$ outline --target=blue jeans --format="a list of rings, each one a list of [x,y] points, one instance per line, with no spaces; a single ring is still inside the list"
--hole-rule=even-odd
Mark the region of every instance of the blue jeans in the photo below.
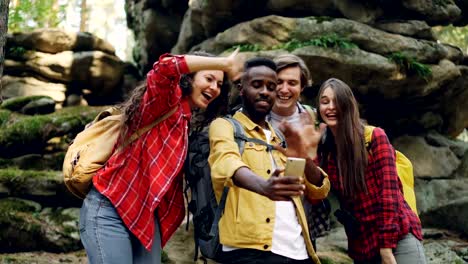
[[[93,187],[84,200],[80,213],[80,232],[81,240],[88,256],[89,263],[94,264],[96,263],[101,264],[132,264],[161,263],[161,247],[159,225],[156,215],[154,219],[155,223],[155,230],[153,246],[150,252],[146,250],[139,240],[129,231],[118,214],[115,208],[107,198],[100,193]]]
[[[418,240],[413,234],[409,233],[400,240],[398,242],[396,249],[393,250],[393,254],[398,264],[426,264],[425,252],[421,241]],[[381,259],[379,255],[373,259],[368,261],[354,261],[355,264],[381,264]]]

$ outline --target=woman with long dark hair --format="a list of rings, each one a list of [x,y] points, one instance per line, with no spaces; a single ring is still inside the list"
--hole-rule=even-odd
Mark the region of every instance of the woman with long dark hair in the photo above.
[[[323,83],[318,94],[319,120],[327,125],[327,130],[324,141],[319,144],[318,155],[322,168],[328,173],[333,192],[337,195],[340,203],[340,214],[336,216],[343,222],[348,238],[348,253],[356,263],[404,263],[411,264],[426,263],[422,243],[421,223],[418,217],[411,209],[404,199],[401,183],[398,177],[395,162],[395,152],[384,131],[379,128],[374,128],[370,145],[366,148],[364,131],[366,126],[361,122],[358,108],[358,104],[349,86],[341,80],[333,78]]]
[[[153,69],[147,74],[146,85],[136,88],[128,100],[122,104],[123,118],[123,128],[115,148],[125,146],[111,157],[106,164],[93,178],[93,186],[84,201],[80,214],[80,229],[81,239],[88,255],[90,263],[161,263],[161,249],[180,225],[185,213],[185,209],[182,188],[182,170],[187,150],[188,140],[188,133],[192,110],[197,109],[205,109],[205,123],[224,112],[227,105],[230,87],[227,76],[234,77],[239,74],[242,64],[237,60],[237,50],[227,57],[217,57],[204,53],[180,56],[164,55],[153,65]],[[127,146],[125,142],[138,130],[156,121],[162,120]]]

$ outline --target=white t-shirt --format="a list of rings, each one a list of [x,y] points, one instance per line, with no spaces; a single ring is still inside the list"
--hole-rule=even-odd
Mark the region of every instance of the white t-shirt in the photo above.
[[[308,255],[304,239],[302,235],[302,228],[299,222],[296,214],[295,207],[292,201],[277,201],[275,204],[275,220],[273,232],[271,252],[289,258],[299,260],[307,259]],[[271,140],[271,131],[263,129],[269,144]],[[240,248],[231,247],[223,245],[223,251],[231,251]],[[270,154],[273,170],[277,167],[270,151]]]

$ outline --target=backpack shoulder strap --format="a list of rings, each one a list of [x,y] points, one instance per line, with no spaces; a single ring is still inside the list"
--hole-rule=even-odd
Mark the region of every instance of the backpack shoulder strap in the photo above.
[[[273,127],[273,129],[277,137],[279,138],[281,142],[280,144],[281,144],[283,148],[286,148],[286,140],[283,133],[277,128],[275,127]]]
[[[143,134],[150,130],[152,128],[159,123],[163,121],[173,114],[175,113],[179,106],[175,106],[175,107],[171,109],[166,113],[155,120],[151,123],[142,128],[141,128],[133,133],[128,140],[123,143],[121,147],[119,147],[118,151],[122,150],[123,149],[131,143],[137,139]]]
[[[372,142],[372,137],[373,131],[375,128],[374,126],[366,125],[365,127],[364,125],[364,130],[365,144],[366,148],[369,148],[370,146],[371,140]]]
[[[236,142],[239,148],[239,153],[242,154],[244,149],[244,147],[247,137],[245,137],[245,133],[243,128],[241,124],[235,119],[232,116],[228,115],[229,116],[222,117],[229,122],[230,122],[233,127],[234,133],[234,139]]]
[[[239,153],[242,154],[244,150],[245,141],[246,142],[251,142],[257,144],[266,146],[268,151],[270,151],[274,149],[275,148],[271,145],[260,139],[252,138],[250,138],[245,135],[245,131],[239,121],[229,116],[222,117],[231,123],[234,129],[234,138],[239,147]],[[282,133],[281,136],[275,129],[275,133],[284,141],[282,137]]]

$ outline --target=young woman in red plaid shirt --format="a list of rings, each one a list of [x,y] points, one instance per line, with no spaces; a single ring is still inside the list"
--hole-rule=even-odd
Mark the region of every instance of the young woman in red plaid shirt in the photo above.
[[[348,237],[348,253],[353,259],[355,263],[388,263],[411,264],[426,263],[421,241],[422,237],[421,224],[418,217],[404,200],[401,183],[396,172],[395,157],[395,152],[384,131],[378,127],[374,129],[370,146],[366,149],[364,134],[364,125],[360,120],[358,105],[350,87],[342,81],[332,78],[323,83],[318,93],[319,120],[327,125],[326,139],[319,145],[318,156],[323,169],[328,173],[333,191],[338,197],[341,207],[337,216],[343,223]]]
[[[124,128],[117,146],[139,129],[166,115],[167,117],[122,150],[111,157],[106,164],[93,178],[93,186],[83,203],[80,213],[80,235],[90,263],[161,263],[161,249],[182,222],[185,212],[182,188],[183,179],[181,171],[186,156],[188,140],[188,129],[193,109],[205,109],[206,122],[214,118],[227,106],[229,89],[228,76],[233,77],[239,75],[242,65],[237,56],[238,51],[234,51],[229,57],[215,57],[200,53],[196,55],[174,56],[165,54],[153,65],[153,69],[147,74],[146,85],[136,89],[128,101],[123,104]]]

